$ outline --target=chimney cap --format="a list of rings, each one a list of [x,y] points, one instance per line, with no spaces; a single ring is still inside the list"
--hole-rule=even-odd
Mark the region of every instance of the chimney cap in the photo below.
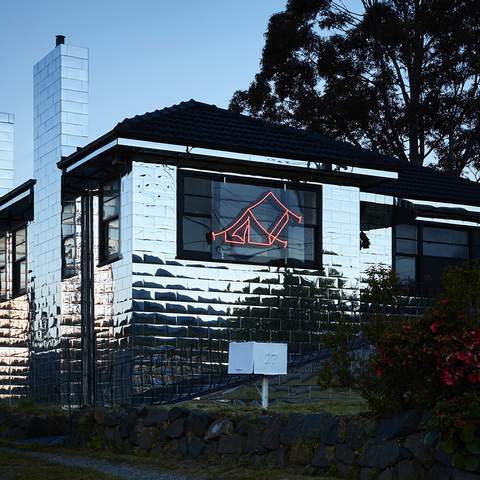
[[[63,35],[56,35],[56,46],[60,45],[65,43],[65,36]]]

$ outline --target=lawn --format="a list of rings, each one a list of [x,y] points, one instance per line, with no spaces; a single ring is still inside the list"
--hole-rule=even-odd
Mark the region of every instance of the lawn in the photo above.
[[[50,463],[12,452],[0,450],[0,480],[98,480],[114,480],[116,477],[111,476],[99,473],[93,470],[85,469],[76,467],[72,468]]]

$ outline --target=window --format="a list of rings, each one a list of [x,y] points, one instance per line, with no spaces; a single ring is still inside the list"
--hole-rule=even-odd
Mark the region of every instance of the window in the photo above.
[[[320,210],[318,203],[320,195],[317,191],[303,186],[299,187],[278,183],[255,183],[231,178],[202,176],[191,174],[179,175],[179,221],[178,230],[179,255],[186,258],[273,265],[314,266],[319,264],[320,254],[319,214]]]
[[[461,264],[471,258],[470,252],[472,252],[469,231],[455,228],[446,228],[422,224],[405,224],[395,226],[395,270],[402,284],[419,286],[425,291],[438,292],[441,288],[441,281],[444,270],[449,266]]]
[[[104,184],[101,189],[100,200],[100,262],[103,263],[113,261],[119,258],[120,250],[120,231],[119,227],[120,215],[120,179],[114,179]]]
[[[1,235],[0,238],[0,300],[7,300],[7,281],[6,256],[7,240],[5,235]]]
[[[27,277],[26,266],[26,226],[13,231],[13,254],[12,277],[12,283],[13,295],[16,296],[26,292],[26,281]]]
[[[76,258],[75,221],[76,210],[75,201],[66,202],[62,207],[62,274],[63,278],[70,278],[76,274],[76,268],[75,264]]]

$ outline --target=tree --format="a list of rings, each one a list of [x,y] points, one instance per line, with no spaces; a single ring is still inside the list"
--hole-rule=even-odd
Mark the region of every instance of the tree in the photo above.
[[[407,160],[418,165],[434,163],[441,169],[459,175],[480,170],[480,92],[480,2],[473,0],[361,0],[362,10],[359,14],[346,7],[341,0],[288,0],[285,10],[270,17],[259,72],[247,90],[234,92],[230,109],[272,121],[309,129]]]

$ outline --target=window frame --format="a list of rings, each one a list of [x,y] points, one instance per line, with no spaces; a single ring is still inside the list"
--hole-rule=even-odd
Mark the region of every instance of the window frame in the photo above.
[[[298,182],[256,178],[252,178],[247,176],[240,176],[229,174],[222,174],[189,170],[177,169],[177,176],[177,252],[176,259],[183,260],[195,260],[208,261],[216,263],[242,264],[256,266],[262,266],[316,269],[322,268],[323,253],[322,232],[323,211],[322,210],[322,185],[310,185]],[[300,190],[314,192],[316,196],[315,209],[316,209],[317,221],[316,225],[312,225],[308,224],[307,226],[314,229],[314,259],[310,262],[306,262],[301,265],[294,262],[281,262],[283,261],[265,263],[253,262],[242,258],[236,259],[230,259],[212,258],[211,252],[199,252],[183,249],[183,220],[185,216],[193,217],[206,218],[205,214],[185,213],[184,196],[185,198],[184,183],[185,177],[203,178],[212,181],[226,181],[231,183],[252,185],[275,188],[286,186],[292,190]],[[212,218],[211,212],[209,217]]]
[[[27,289],[26,287],[27,283],[27,236],[28,232],[27,229],[27,225],[22,225],[12,230],[12,294],[12,298],[14,298],[25,294]],[[21,230],[25,230],[25,251],[24,255],[17,259],[17,253],[16,242],[17,232]],[[24,262],[25,264],[25,276],[24,280],[25,282],[25,288],[20,288],[21,282],[21,269],[20,265]],[[17,274],[17,268],[18,270],[18,277]]]
[[[103,266],[114,262],[122,258],[121,253],[121,225],[120,221],[121,217],[121,176],[111,177],[100,185],[99,192],[98,236],[99,242],[98,249],[99,247],[98,257],[99,259],[98,266]],[[114,214],[104,219],[103,217],[104,209],[104,190],[105,186],[116,181],[118,182],[118,209]],[[108,225],[114,221],[118,221],[118,251],[108,255]]]
[[[421,292],[427,287],[421,282],[424,277],[425,266],[424,257],[432,258],[443,259],[449,258],[458,260],[463,263],[470,263],[475,260],[474,251],[473,233],[479,229],[471,226],[456,225],[425,221],[415,222],[408,225],[413,225],[417,227],[417,254],[399,253],[397,250],[397,224],[392,227],[392,254],[394,271],[396,271],[396,260],[398,256],[405,257],[415,258],[415,281],[409,286],[414,286],[416,290]],[[430,255],[424,255],[424,228],[429,227],[449,230],[466,232],[468,237],[468,258],[449,257]]]

